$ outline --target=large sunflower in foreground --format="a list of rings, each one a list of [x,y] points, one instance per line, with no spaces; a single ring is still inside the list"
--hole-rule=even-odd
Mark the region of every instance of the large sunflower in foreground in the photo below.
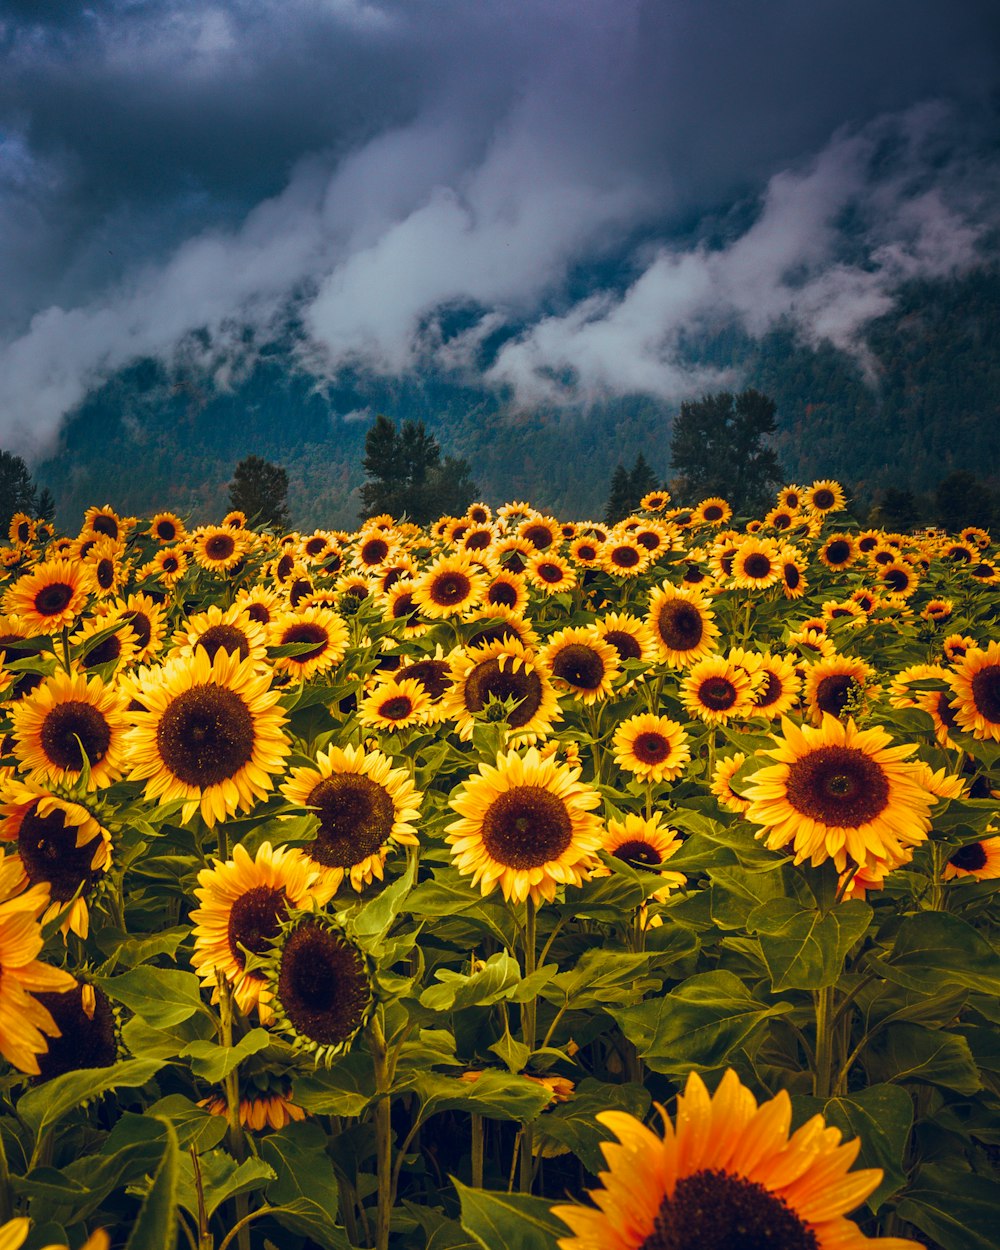
[[[188,821],[198,809],[209,826],[238,812],[248,810],[273,787],[273,775],[281,772],[290,747],[282,731],[286,718],[276,706],[281,692],[270,688],[270,673],[262,673],[251,658],[241,662],[238,655],[220,650],[211,662],[203,648],[197,648],[193,657],[169,662],[160,672],[157,684],[141,693],[147,710],[134,712],[135,727],[127,734],[131,765],[130,780],[146,780],[146,796],[167,802],[184,799],[183,820]]]
[[[791,1134],[792,1106],[787,1091],[760,1105],[731,1068],[711,1096],[699,1075],[692,1073],[677,1101],[676,1127],[661,1110],[664,1136],[660,1138],[633,1116],[617,1111],[600,1112],[596,1119],[619,1139],[601,1146],[609,1170],[598,1175],[603,1187],[590,1193],[597,1206],[557,1205],[552,1210],[575,1234],[558,1240],[561,1250],[856,1250],[874,1244],[881,1250],[922,1250],[918,1243],[903,1238],[868,1239],[846,1216],[877,1188],[883,1175],[880,1169],[849,1170],[859,1154],[860,1138],[843,1144],[841,1132],[816,1115]]]
[[[232,859],[199,871],[196,895],[201,906],[191,913],[195,943],[190,963],[206,987],[212,987],[217,1001],[217,973],[221,972],[232,985],[234,999],[244,1014],[257,1005],[262,1019],[269,1017],[267,1002],[269,997],[261,970],[246,971],[247,951],[256,956],[265,954],[291,909],[307,906],[313,896],[323,904],[333,891],[315,888],[320,875],[317,869],[298,848],[272,848],[269,842],[263,842],[253,859],[242,845],[235,846]]]
[[[672,668],[682,668],[706,656],[714,650],[719,632],[708,600],[696,590],[680,588],[665,582],[650,595],[647,620],[658,647],[661,659]]]
[[[552,901],[560,884],[580,885],[594,863],[594,854],[602,844],[601,822],[591,809],[600,805],[600,794],[579,782],[580,770],[543,757],[532,747],[522,756],[513,751],[497,757],[496,766],[481,764],[477,773],[454,794],[449,803],[461,818],[446,826],[455,866],[487,895],[499,885],[507,901]]]
[[[89,790],[109,785],[121,776],[124,766],[127,725],[120,693],[96,677],[87,678],[86,673],[70,674],[58,670],[21,701],[11,707],[15,753],[33,779],[58,784],[72,784],[81,778],[85,765],[89,768]]]
[[[20,577],[6,592],[3,603],[4,612],[18,617],[28,633],[33,636],[54,633],[71,624],[84,607],[89,587],[88,576],[84,565],[78,561],[59,559],[41,563]]]
[[[291,803],[314,810],[318,822],[314,841],[303,848],[333,893],[347,876],[357,892],[376,877],[383,879],[383,864],[390,849],[398,845],[415,846],[418,842],[415,825],[422,798],[405,768],[393,768],[391,759],[378,750],[366,752],[358,746],[334,747],[317,755],[315,767],[294,768],[280,790]]]
[[[894,866],[909,857],[912,848],[925,840],[930,826],[929,810],[936,798],[922,783],[922,764],[906,760],[917,748],[913,745],[893,746],[889,735],[880,727],[860,731],[852,720],[843,723],[827,713],[820,728],[798,727],[787,719],[782,720],[783,737],[775,738],[776,747],[765,754],[776,762],[755,772],[742,792],[750,802],[745,819],[764,827],[758,834],[772,851],[789,847],[797,864],[809,860],[814,867],[832,858],[840,872],[851,862],[866,868],[886,862]]]
[[[962,659],[955,664],[954,673],[948,680],[955,696],[950,705],[961,730],[972,733],[975,738],[1000,741],[1000,642],[991,641],[985,649],[977,647],[967,651]]]

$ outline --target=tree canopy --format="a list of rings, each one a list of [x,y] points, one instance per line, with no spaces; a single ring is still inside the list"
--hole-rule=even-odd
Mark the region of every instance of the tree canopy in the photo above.
[[[627,470],[622,463],[617,466],[612,476],[604,518],[606,523],[613,524],[623,519],[638,508],[641,500],[645,495],[658,488],[659,483],[655,473],[640,451],[631,471]]]
[[[743,514],[763,507],[772,491],[783,482],[783,471],[776,455],[766,441],[776,432],[776,404],[768,397],[753,388],[735,395],[729,391],[706,395],[700,400],[684,402],[674,423],[671,453],[675,473],[683,480],[684,494],[692,500],[717,495],[726,498],[737,512]]]
[[[32,480],[31,474],[23,458],[7,451],[0,451],[0,529],[5,534],[15,513],[22,512],[33,515],[36,503],[36,488]]]
[[[405,420],[399,428],[386,416],[379,414],[367,433],[363,465],[368,479],[360,490],[363,518],[387,512],[395,517],[406,516],[417,524],[426,524],[439,516],[462,514],[475,497],[479,489],[471,479],[469,464],[463,459],[447,455],[442,461],[440,447],[435,438],[426,431],[423,422]]]
[[[287,470],[256,455],[250,455],[237,463],[229,490],[230,508],[243,512],[249,520],[281,530],[287,529],[289,524],[287,497],[289,481]]]

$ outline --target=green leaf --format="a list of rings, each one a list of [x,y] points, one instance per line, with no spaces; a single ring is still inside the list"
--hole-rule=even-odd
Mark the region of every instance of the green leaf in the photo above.
[[[227,1130],[226,1116],[212,1113],[181,1094],[171,1094],[159,1100],[147,1109],[146,1115],[171,1123],[177,1133],[179,1149],[183,1152],[193,1148],[199,1153],[211,1149],[220,1143]]]
[[[371,1056],[362,1052],[352,1052],[334,1062],[329,1069],[316,1071],[294,1078],[292,1096],[294,1103],[311,1113],[344,1116],[358,1116],[363,1112],[375,1095]]]
[[[678,1077],[686,1076],[691,1070],[705,1072],[722,1067],[733,1052],[748,1043],[753,1034],[768,1018],[792,1010],[792,1004],[784,1002],[766,1005],[752,998],[739,978],[726,970],[693,975],[669,993],[633,1007],[610,1009],[610,1013],[653,1071]]]
[[[166,1126],[166,1142],[161,1160],[126,1245],[126,1250],[174,1250],[177,1239],[177,1197],[180,1157],[176,1132],[170,1122],[164,1122]]]
[[[140,1054],[146,1058],[171,1059],[178,1056],[187,1045],[196,1040],[206,1040],[216,1032],[212,1022],[204,1013],[200,1013],[168,1029],[155,1029],[137,1016],[126,1022],[122,1029],[122,1039],[131,1054]]]
[[[473,1006],[488,1006],[508,998],[521,979],[518,962],[505,950],[492,955],[481,968],[469,975],[444,969],[436,971],[435,975],[440,984],[430,986],[419,996],[421,1006],[438,1011],[456,1011]]]
[[[982,1088],[982,1082],[967,1039],[958,1035],[905,1022],[889,1026],[883,1034],[880,1046],[868,1055],[868,1065],[880,1079],[893,1082],[918,1081],[940,1086],[964,1094],[973,1094]]]
[[[261,1155],[273,1167],[274,1179],[266,1188],[266,1197],[277,1209],[273,1217],[291,1232],[306,1236],[329,1250],[349,1250],[349,1244],[343,1230],[335,1226],[338,1204],[338,1188],[332,1163],[326,1153],[326,1135],[316,1123],[295,1122],[261,1140]]]
[[[118,929],[104,929],[96,936],[97,943],[103,953],[128,969],[143,964],[160,955],[165,955],[173,959],[180,943],[190,935],[190,927],[180,926],[155,933],[130,937]]]
[[[915,1182],[897,1208],[899,1217],[911,1223],[945,1250],[997,1250],[997,1184],[995,1179],[955,1170],[926,1166],[918,1175]]]
[[[169,1028],[189,1018],[202,1006],[199,981],[194,974],[180,970],[140,966],[114,978],[95,978],[96,983],[113,999],[123,1004],[148,1023],[159,1028]]]
[[[210,1218],[221,1204],[240,1193],[250,1192],[261,1189],[274,1178],[275,1173],[267,1163],[258,1158],[250,1158],[239,1164],[224,1150],[216,1149],[200,1155],[198,1161],[206,1212]],[[198,1203],[194,1166],[189,1154],[180,1159],[178,1203],[197,1219]]]
[[[597,1114],[608,1109],[625,1112],[641,1120],[649,1110],[650,1096],[643,1086],[635,1084],[614,1085],[587,1078],[577,1086],[570,1099],[546,1112],[537,1123],[535,1133],[537,1140],[550,1139],[568,1147],[583,1163],[589,1172],[596,1173],[605,1165],[600,1146],[603,1141],[615,1140],[611,1131],[595,1121]]]
[[[497,1193],[471,1188],[451,1178],[460,1199],[462,1227],[486,1250],[515,1247],[519,1250],[556,1250],[556,1239],[567,1235],[567,1227],[550,1212],[550,1201],[525,1195]]]
[[[181,1057],[191,1058],[191,1069],[196,1076],[213,1084],[220,1084],[233,1069],[244,1059],[266,1048],[272,1041],[270,1034],[262,1028],[253,1028],[234,1047],[224,1047],[209,1041],[196,1041],[189,1044],[180,1052]]]
[[[712,882],[711,893],[711,908],[713,921],[719,926],[726,929],[741,929],[745,927],[748,916],[763,903],[787,897],[783,873],[779,870],[783,865],[780,860],[775,862],[775,871],[764,871],[742,867],[715,867],[708,873]]]
[[[25,1093],[16,1105],[18,1114],[38,1139],[64,1116],[88,1100],[113,1089],[141,1087],[164,1066],[161,1060],[132,1059],[126,1060],[106,1068],[77,1070],[63,1074]]]
[[[421,1100],[421,1118],[426,1119],[442,1110],[459,1110],[477,1113],[491,1118],[527,1122],[534,1121],[550,1100],[550,1091],[533,1080],[496,1069],[487,1069],[473,1082],[432,1072],[417,1073],[408,1084]]]
[[[574,968],[552,977],[542,991],[542,995],[548,1002],[569,1003],[574,1009],[581,1010],[611,1003],[633,1002],[662,984],[663,973],[651,970],[651,966],[660,962],[656,951],[637,954],[611,952],[601,949],[591,949],[585,952]]]
[[[994,947],[970,925],[955,916],[937,911],[926,911],[904,918],[889,958],[869,957],[869,961],[880,974],[892,982],[930,994],[959,985],[994,997],[1000,994],[1000,956]]]
[[[491,1045],[488,1049],[499,1057],[511,1073],[522,1073],[532,1055],[529,1047],[513,1038],[507,1028],[502,1038],[497,1042]]]
[[[753,910],[746,921],[748,931],[757,933],[775,993],[790,989],[817,989],[835,984],[842,972],[846,955],[867,930],[873,915],[872,909],[860,899],[842,903],[824,916],[815,909],[803,909],[796,900],[786,897],[770,900]]]

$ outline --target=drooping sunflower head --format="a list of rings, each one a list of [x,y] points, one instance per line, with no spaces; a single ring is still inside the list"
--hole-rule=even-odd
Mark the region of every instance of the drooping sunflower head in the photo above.
[[[118,1037],[114,1010],[108,997],[97,985],[81,983],[66,992],[43,992],[36,995],[37,1000],[52,1016],[60,1035],[49,1038],[48,1051],[38,1056],[40,1072],[36,1080],[43,1082],[74,1070],[111,1067],[118,1058]]]
[[[275,1029],[284,1034],[295,1048],[310,1053],[317,1063],[327,1062],[349,1050],[371,1015],[375,1002],[372,977],[366,956],[330,916],[306,912],[293,914],[275,939],[266,972]]]
[[[958,726],[978,739],[1000,741],[1000,642],[991,641],[985,649],[978,647],[968,650],[962,658],[956,662],[949,683],[954,694],[951,704]]]
[[[592,625],[564,628],[552,636],[541,652],[541,658],[549,669],[557,689],[565,692],[588,705],[608,698],[621,668],[618,652]]]
[[[381,880],[386,856],[395,845],[416,846],[416,825],[421,801],[406,768],[392,768],[392,761],[382,753],[349,746],[318,753],[314,767],[293,769],[288,781],[280,788],[291,803],[311,810],[316,816],[315,840],[304,849],[334,891],[346,877],[358,892],[376,877]]]
[[[275,670],[288,672],[295,680],[305,680],[320,672],[326,672],[345,657],[349,641],[348,627],[339,615],[327,607],[313,606],[279,616],[268,627],[268,642],[273,647],[295,646],[303,649],[293,654],[278,656],[274,661]]]
[[[470,647],[450,657],[452,685],[445,693],[442,710],[445,716],[455,718],[460,738],[470,740],[473,734],[477,717],[499,715],[509,727],[511,743],[528,743],[547,733],[554,721],[562,717],[547,666],[520,643],[512,639]]]
[[[672,668],[682,668],[708,655],[715,647],[719,632],[708,599],[695,589],[678,587],[665,582],[650,595],[647,621],[656,642],[660,658]]]
[[[754,716],[753,693],[753,682],[744,667],[727,658],[710,656],[693,665],[681,686],[680,701],[690,713],[710,725],[724,724],[732,720]]]
[[[19,618],[27,632],[32,636],[56,633],[64,627],[71,625],[84,606],[87,598],[88,579],[85,567],[78,561],[58,559],[39,564],[16,580],[4,595],[4,612]]]
[[[592,811],[600,802],[600,794],[579,782],[580,770],[543,757],[532,747],[522,756],[514,751],[498,756],[495,766],[485,765],[451,797],[450,804],[460,817],[446,828],[455,866],[487,895],[499,885],[507,901],[552,901],[560,885],[579,885],[594,864],[594,855],[602,841],[600,820]]]
[[[614,758],[619,767],[641,779],[649,782],[672,781],[680,775],[690,760],[690,750],[686,733],[680,724],[666,717],[649,713],[643,713],[626,719],[616,729],[613,742],[615,753]]]

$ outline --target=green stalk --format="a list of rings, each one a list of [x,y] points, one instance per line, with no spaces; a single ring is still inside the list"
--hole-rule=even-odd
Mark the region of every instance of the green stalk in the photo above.
[[[247,1158],[246,1142],[239,1116],[239,1064],[226,1076],[224,1084],[227,1110],[227,1142],[231,1154],[238,1164]],[[220,1028],[222,1045],[228,1049],[233,1047],[233,1012],[230,986],[223,974],[217,973],[220,1002]],[[235,1196],[237,1234],[239,1250],[250,1250],[251,1244],[248,1224],[249,1200],[246,1192]]]
[[[524,977],[528,978],[534,973],[536,966],[536,906],[530,894],[525,903],[525,922],[523,932],[523,951]],[[520,1189],[522,1193],[531,1193],[533,1181],[533,1134],[531,1124],[525,1123],[522,1128],[520,1166]],[[535,1047],[537,1012],[537,996],[532,996],[522,1005],[522,1041],[530,1053]]]
[[[380,1018],[380,1009],[372,1017],[369,1033],[369,1040],[374,1063],[376,1092],[375,1117],[376,1141],[376,1169],[378,1182],[375,1243],[376,1250],[388,1250],[393,1199],[392,1194],[392,1157],[391,1110],[388,1092],[389,1079],[388,1049]]]
[[[9,1167],[2,1134],[0,1132],[0,1221],[5,1222],[12,1218],[12,1207],[9,1183]]]
[[[484,1121],[481,1115],[474,1113],[471,1116],[471,1181],[473,1188],[482,1189],[484,1184]]]
[[[833,1030],[835,986],[826,986],[815,992],[816,1036],[814,1082],[813,1095],[818,1098],[829,1099],[832,1091],[834,1030]]]

